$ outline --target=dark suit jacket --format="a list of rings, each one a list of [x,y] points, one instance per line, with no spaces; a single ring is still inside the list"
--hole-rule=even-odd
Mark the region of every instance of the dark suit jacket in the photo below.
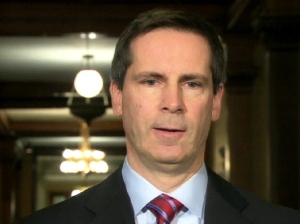
[[[121,168],[120,168],[103,182],[87,190],[82,193],[63,202],[39,211],[30,216],[17,224],[135,224],[134,219],[133,210],[121,173]],[[249,194],[237,189],[210,170],[208,170],[208,183],[205,213],[205,224],[300,224],[300,216],[298,212],[291,209],[281,207],[267,203]]]

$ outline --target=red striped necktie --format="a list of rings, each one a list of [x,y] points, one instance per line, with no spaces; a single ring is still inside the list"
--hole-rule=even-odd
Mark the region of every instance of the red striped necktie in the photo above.
[[[156,217],[157,219],[157,224],[169,224],[174,219],[175,215],[179,213],[182,209],[184,205],[177,200],[165,194],[161,194],[148,203],[146,206]]]

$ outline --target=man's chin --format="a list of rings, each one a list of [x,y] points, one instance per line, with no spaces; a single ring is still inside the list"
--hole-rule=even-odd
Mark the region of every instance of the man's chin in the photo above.
[[[181,159],[172,157],[161,157],[157,159],[157,162],[162,165],[177,165],[181,163]]]

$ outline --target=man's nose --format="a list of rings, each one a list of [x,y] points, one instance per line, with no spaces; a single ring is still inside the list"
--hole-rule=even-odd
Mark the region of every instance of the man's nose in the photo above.
[[[177,86],[166,85],[163,90],[162,96],[161,107],[163,111],[166,111],[172,113],[180,113],[184,112],[185,108],[184,102],[182,89],[179,86],[175,85]]]

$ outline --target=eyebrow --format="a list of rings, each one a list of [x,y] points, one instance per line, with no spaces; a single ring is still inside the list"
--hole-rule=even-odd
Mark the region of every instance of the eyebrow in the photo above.
[[[209,82],[209,78],[206,76],[202,74],[198,73],[192,73],[190,74],[184,74],[180,75],[179,80],[179,82],[183,82],[193,80],[201,80],[204,84],[208,84]],[[134,79],[152,78],[164,80],[167,80],[168,77],[164,74],[163,74],[156,72],[150,72],[145,71],[147,72],[143,72],[136,74]]]
[[[166,80],[167,78],[165,74],[163,74],[156,72],[150,72],[146,71],[146,72],[137,73],[134,77],[135,81],[137,79],[150,78],[154,78],[159,79]]]
[[[209,82],[209,78],[206,76],[202,74],[194,73],[196,74],[185,74],[181,75],[179,80],[181,81],[179,82],[183,82],[193,80],[201,80],[204,84],[208,84]]]

